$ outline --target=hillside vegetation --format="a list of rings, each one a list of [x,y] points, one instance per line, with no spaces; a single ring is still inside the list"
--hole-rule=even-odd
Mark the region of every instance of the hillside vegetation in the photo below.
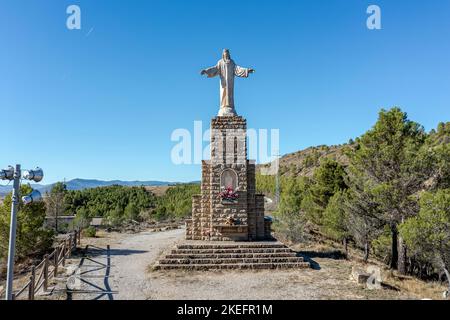
[[[179,219],[188,216],[191,212],[191,199],[192,195],[199,192],[200,186],[195,184],[181,184],[165,188],[165,193],[159,192],[158,196],[144,186],[138,187],[112,186],[73,191],[65,191],[64,200],[64,214],[76,214],[78,224],[84,224],[94,217],[103,217],[105,225],[116,226],[129,221],[144,221],[168,219]]]
[[[334,160],[344,166],[348,166],[348,158],[345,152],[346,148],[352,145],[354,143],[351,139],[352,144],[348,144],[328,146],[325,145],[312,147],[282,156],[279,160],[279,168],[278,173],[280,181],[280,185],[285,185],[293,179],[302,177],[303,181],[308,181],[313,178],[314,173],[324,159],[329,159]],[[256,182],[257,191],[273,197],[275,193],[275,177],[272,175],[264,175],[260,173],[266,168],[268,168],[270,164],[260,164],[262,165],[257,165]]]
[[[436,278],[440,275],[446,275],[450,285],[450,191],[450,122],[439,124],[436,130],[426,133],[421,125],[411,120],[398,108],[380,111],[378,120],[373,127],[360,137],[344,145],[328,147],[324,146],[314,147],[281,157],[279,171],[281,195],[278,209],[275,213],[275,227],[279,235],[293,241],[302,241],[315,233],[342,242],[344,252],[350,242],[363,250],[365,262],[371,253],[402,274],[414,274],[427,278]],[[275,177],[257,173],[257,191],[273,196],[275,190]]]

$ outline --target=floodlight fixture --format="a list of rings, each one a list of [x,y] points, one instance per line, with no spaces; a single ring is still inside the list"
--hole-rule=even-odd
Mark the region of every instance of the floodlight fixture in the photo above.
[[[22,197],[22,200],[25,205],[32,203],[34,203],[42,200],[42,196],[40,192],[38,190],[34,190],[29,194],[27,195]]]
[[[10,166],[7,167],[9,168],[0,170],[0,180],[13,180],[14,178],[14,167]]]
[[[35,182],[39,182],[43,179],[44,173],[43,175],[43,171],[41,168],[37,167],[36,169],[32,170],[28,170],[24,171],[23,176],[24,179],[31,180]]]

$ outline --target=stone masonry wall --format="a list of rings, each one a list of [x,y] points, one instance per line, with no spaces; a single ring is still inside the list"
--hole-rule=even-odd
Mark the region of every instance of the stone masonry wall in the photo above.
[[[247,225],[247,172],[246,149],[246,120],[238,116],[231,117],[217,117],[212,119],[211,124],[211,163],[210,172],[211,182],[210,205],[212,234],[211,235],[211,240],[230,240],[220,232],[218,226],[225,225],[229,217],[236,219],[240,225]],[[239,195],[237,203],[232,203],[224,204],[219,196],[221,189],[221,174],[226,169],[232,169],[237,174],[238,180],[237,182]]]
[[[192,199],[192,214],[191,229],[192,227],[191,235],[191,239],[194,240],[200,240],[201,238],[201,208],[201,195],[194,195]]]
[[[256,239],[259,240],[264,239],[265,237],[264,216],[264,195],[260,194],[255,195],[256,209]]]
[[[256,217],[257,213],[256,208],[256,201],[255,196],[256,188],[255,175],[256,167],[254,161],[248,161],[247,172],[247,204],[248,224],[249,240],[257,240],[257,234]]]
[[[201,232],[203,240],[209,240],[210,234],[211,225],[210,204],[211,183],[210,182],[211,175],[210,174],[210,161],[205,161],[205,159],[202,163],[202,174],[201,197],[201,205],[202,209],[201,216]]]
[[[199,240],[254,240],[264,238],[264,196],[255,194],[256,190],[255,175],[255,162],[247,160],[246,120],[239,116],[224,116],[211,119],[211,161],[202,161],[201,195],[193,196],[192,219],[186,222],[186,239]],[[223,202],[219,195],[221,191],[221,177],[224,170],[232,170],[237,174],[238,198],[236,203]],[[235,227],[227,225],[227,220],[231,217],[237,222]]]

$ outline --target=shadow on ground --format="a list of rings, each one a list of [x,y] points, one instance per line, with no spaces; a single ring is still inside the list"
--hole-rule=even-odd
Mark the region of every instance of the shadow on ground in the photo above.
[[[93,245],[87,245],[84,250],[80,250],[77,252],[81,257],[78,267],[79,272],[71,276],[72,280],[70,283],[68,280],[66,287],[67,300],[73,300],[73,295],[83,294],[93,300],[100,300],[106,296],[106,300],[114,300],[114,294],[118,293],[117,291],[113,291],[110,285],[109,281],[111,274],[111,259],[113,255],[126,255],[137,254],[147,252],[140,250],[111,250],[109,245],[105,248],[97,247]],[[82,267],[83,268],[89,267],[85,270],[81,271]],[[83,282],[84,288],[80,287]],[[74,285],[70,284],[74,281]],[[79,281],[78,285],[75,284]]]
[[[109,255],[112,256],[126,256],[138,254],[142,254],[147,252],[149,251],[144,250],[140,250],[120,249],[109,249]],[[105,253],[105,249],[91,245],[89,245],[88,255],[92,257],[104,255]],[[86,253],[86,249],[83,250],[82,253]]]
[[[383,289],[391,290],[395,291],[400,292],[400,289],[399,288],[383,282],[380,283],[380,284]]]
[[[311,268],[315,270],[319,270],[321,269],[320,265],[316,260],[315,262],[314,258],[323,258],[337,260],[342,260],[347,258],[345,256],[341,251],[337,250],[329,250],[320,252],[314,251],[298,251],[296,255],[303,258],[305,262],[309,262],[311,266]]]

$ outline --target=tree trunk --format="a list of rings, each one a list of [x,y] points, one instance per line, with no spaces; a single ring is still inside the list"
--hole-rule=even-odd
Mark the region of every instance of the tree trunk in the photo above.
[[[405,275],[407,272],[407,248],[404,242],[402,236],[398,237],[399,252],[398,257],[398,270],[400,274]]]
[[[56,208],[55,213],[55,231],[57,235],[58,233],[58,208]]]
[[[345,258],[348,259],[348,241],[347,237],[344,237],[343,242],[345,254]]]
[[[393,269],[397,269],[398,255],[398,234],[397,225],[392,223],[391,228],[392,241],[391,248],[391,257],[390,268]]]
[[[445,268],[447,267],[443,267],[444,272],[446,276],[448,283],[448,294],[450,294],[450,272]]]
[[[364,262],[367,263],[369,258],[370,248],[369,244],[366,240],[364,247]]]

